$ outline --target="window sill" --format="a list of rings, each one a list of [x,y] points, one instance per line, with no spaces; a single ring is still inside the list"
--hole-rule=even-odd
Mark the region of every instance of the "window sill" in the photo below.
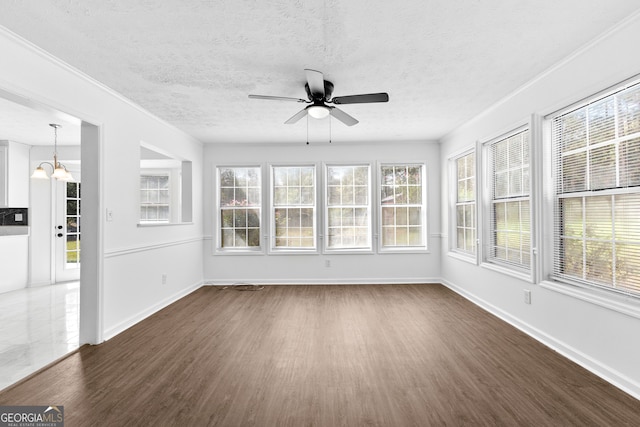
[[[373,255],[376,253],[371,249],[362,250],[354,249],[324,249],[322,253],[325,255]]]
[[[321,253],[316,249],[270,249],[268,253],[270,255],[318,255]]]
[[[640,319],[640,300],[634,297],[610,292],[603,290],[587,288],[579,285],[574,285],[553,281],[544,281],[540,283],[540,287],[565,295],[585,301],[635,318]]]
[[[473,255],[463,253],[455,252],[448,252],[447,255],[452,258],[469,263],[475,265],[477,265],[477,257],[475,254]]]
[[[152,227],[164,227],[171,226],[188,225],[192,225],[195,223],[191,222],[172,222],[174,223],[168,222],[170,223],[163,222],[159,222],[157,223],[139,223],[138,222],[137,227],[141,228]]]
[[[498,272],[503,274],[508,275],[533,284],[534,282],[531,273],[520,271],[514,270],[505,266],[487,262],[483,262],[480,266],[484,268]]]
[[[407,248],[398,247],[394,248],[381,248],[378,250],[378,254],[401,254],[399,255],[406,254],[428,254],[432,252],[428,249],[422,248],[417,248],[415,247],[411,248]]]
[[[217,255],[226,256],[248,256],[265,255],[264,250],[235,250],[231,249],[229,250],[219,249],[214,250],[214,255],[219,256]]]

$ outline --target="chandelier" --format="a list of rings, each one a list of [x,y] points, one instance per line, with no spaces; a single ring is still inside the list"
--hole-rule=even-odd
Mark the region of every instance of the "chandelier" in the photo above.
[[[53,123],[48,125],[54,128],[54,146],[53,163],[49,162],[41,162],[32,174],[31,178],[42,179],[49,179],[49,177],[43,166],[48,165],[52,168],[52,172],[51,176],[57,180],[62,181],[73,181],[74,179],[70,172],[66,168],[66,167],[57,160],[57,129],[63,126]]]

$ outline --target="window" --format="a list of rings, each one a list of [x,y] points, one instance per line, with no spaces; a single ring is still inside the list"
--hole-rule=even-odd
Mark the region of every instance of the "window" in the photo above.
[[[193,200],[192,189],[193,185],[192,162],[178,157],[164,150],[140,140],[140,183],[141,203],[139,225],[165,225],[192,222]]]
[[[456,251],[474,255],[476,251],[476,185],[475,162],[475,153],[471,152],[454,159],[455,174],[457,182],[455,202],[455,242],[454,247]]]
[[[220,233],[219,247],[225,249],[249,249],[256,250],[261,248],[261,167],[219,167],[218,172],[218,198]]]
[[[553,273],[556,278],[623,292],[640,296],[640,83],[592,100],[586,104],[551,117],[555,180],[555,197],[554,224],[555,228]]]
[[[489,246],[487,256],[488,260],[530,270],[531,231],[530,214],[529,165],[529,130],[526,129],[488,144],[488,159],[491,173],[490,190],[491,199],[489,209]]]
[[[169,175],[145,175],[140,175],[140,223],[164,223],[169,222],[169,216],[170,212]]]
[[[66,268],[75,267],[79,267],[80,261],[80,241],[81,235],[80,231],[81,209],[81,182],[66,182],[66,211],[65,215],[66,229],[66,239],[65,258]]]
[[[315,250],[316,246],[316,190],[315,179],[316,171],[314,165],[307,166],[275,166],[271,167],[272,177],[272,249],[296,249]]]
[[[385,249],[426,249],[426,198],[424,192],[424,165],[418,164],[383,165],[380,168],[380,209],[381,247]]]
[[[342,250],[346,249],[361,250],[371,250],[370,178],[370,165],[326,165],[326,234],[325,247],[330,250]]]

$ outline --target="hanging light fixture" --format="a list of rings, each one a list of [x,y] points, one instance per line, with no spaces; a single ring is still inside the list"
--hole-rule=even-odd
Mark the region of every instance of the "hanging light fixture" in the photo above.
[[[306,108],[307,111],[310,116],[316,119],[322,119],[326,117],[330,114],[330,110],[329,107],[322,105],[313,105]]]
[[[52,170],[51,177],[61,181],[73,181],[74,179],[70,172],[66,168],[63,164],[59,163],[57,159],[57,132],[58,128],[63,127],[59,124],[52,124],[54,123],[48,125],[54,128],[54,148],[53,163],[47,162],[41,162],[32,174],[31,178],[42,179],[50,179],[43,167],[44,164],[51,166]]]

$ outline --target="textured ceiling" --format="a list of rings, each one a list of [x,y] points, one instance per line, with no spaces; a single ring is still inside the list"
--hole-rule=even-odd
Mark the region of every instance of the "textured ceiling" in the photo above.
[[[61,125],[57,131],[57,145],[80,145],[80,121],[75,118],[43,106],[34,104],[26,100],[0,91],[0,140],[8,140],[33,145],[54,145],[55,131],[49,124],[53,123]]]
[[[232,0],[214,1],[154,0],[41,0],[36,2],[1,0],[0,24],[117,91],[163,119],[204,142],[300,142],[306,139],[307,128],[305,119],[292,126],[282,123],[302,108],[302,104],[248,99],[248,93],[305,98],[303,68],[320,69],[335,84],[334,96],[386,91],[391,98],[387,104],[347,105],[340,107],[361,122],[350,128],[334,120],[331,130],[334,141],[433,140],[443,136],[639,9],[638,0],[471,0],[461,1],[439,0],[376,1]],[[329,124],[326,120],[309,128],[316,133]]]

